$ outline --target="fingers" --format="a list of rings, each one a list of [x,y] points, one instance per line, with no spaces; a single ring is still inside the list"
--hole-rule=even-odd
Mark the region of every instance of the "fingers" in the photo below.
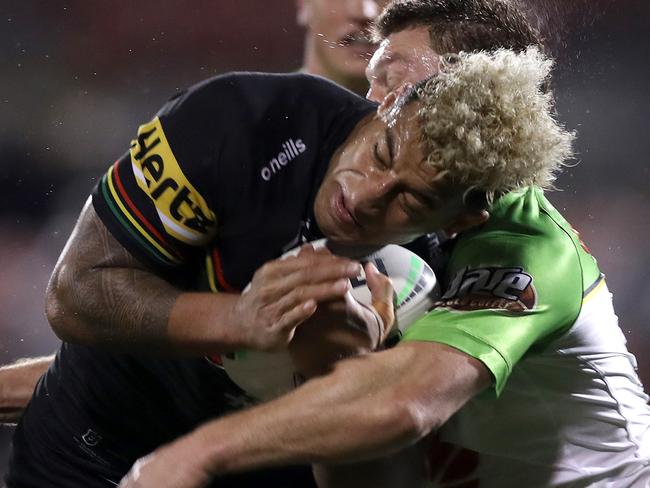
[[[317,251],[305,249],[303,256],[296,258],[292,261],[286,260],[267,264],[265,269],[254,278],[267,303],[280,300],[297,289],[308,289],[314,298],[321,300],[333,298],[341,296],[347,288],[342,284],[342,280],[346,283],[351,278],[357,277],[361,269],[359,264],[343,258],[321,254]],[[319,288],[309,288],[315,285],[323,285]],[[311,298],[307,295],[305,299]]]
[[[292,340],[296,327],[309,318],[315,313],[318,303],[338,298],[345,295],[350,286],[348,279],[342,279],[332,284],[328,283],[324,284],[302,286],[294,289],[276,302],[266,308],[264,313],[269,321],[270,331],[276,338],[268,344],[270,349],[284,346]]]
[[[366,263],[365,269],[367,284],[371,292],[372,300],[372,305],[382,319],[384,327],[384,338],[392,328],[395,319],[394,312],[394,305],[393,301],[394,291],[390,279],[379,272],[373,263]]]
[[[277,324],[278,329],[285,331],[286,335],[286,345],[293,339],[296,327],[313,315],[317,308],[317,303],[313,300],[308,300],[308,301],[300,304],[291,309],[281,317]]]
[[[380,302],[389,303],[392,305],[394,292],[391,280],[386,276],[379,272],[375,265],[371,262],[368,262],[364,268],[366,275],[367,284],[372,296],[372,300]]]
[[[384,326],[382,317],[371,307],[361,303],[356,300],[351,293],[346,293],[345,297],[346,309],[346,322],[348,326],[358,330],[369,337],[372,345],[370,349],[374,349],[380,345],[383,340],[383,330]]]
[[[356,277],[360,271],[360,265],[349,259],[331,254],[326,248],[314,250],[311,246],[307,245],[302,248],[297,256],[293,256],[282,260],[276,260],[268,262],[261,268],[265,276],[272,279],[280,278],[306,269],[308,270],[325,269],[331,274],[338,274],[342,277]]]
[[[329,283],[313,285],[307,285],[295,288],[280,299],[274,306],[276,313],[283,314],[294,308],[311,301],[315,303],[331,300],[344,296],[350,287],[349,280],[345,279],[341,279],[333,283]]]

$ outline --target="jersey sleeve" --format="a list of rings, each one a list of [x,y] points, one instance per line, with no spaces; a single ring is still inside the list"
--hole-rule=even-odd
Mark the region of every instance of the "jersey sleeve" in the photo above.
[[[225,122],[220,111],[213,111],[214,104],[219,102],[219,88],[198,86],[171,99],[152,120],[140,126],[126,153],[103,176],[93,192],[92,199],[96,212],[110,231],[133,255],[164,272],[175,269],[190,260],[198,248],[204,246],[216,235],[218,218],[216,206],[216,177],[220,163],[218,157],[221,127]]]
[[[518,198],[504,213],[506,218],[496,218],[497,222],[460,240],[453,249],[446,275],[445,293],[432,311],[411,326],[405,333],[403,340],[432,341],[446,344],[482,361],[494,376],[494,385],[497,395],[501,392],[513,367],[531,348],[542,347],[548,341],[567,330],[578,316],[582,300],[583,282],[580,261],[577,256],[576,241],[536,203],[535,192],[527,197]]]

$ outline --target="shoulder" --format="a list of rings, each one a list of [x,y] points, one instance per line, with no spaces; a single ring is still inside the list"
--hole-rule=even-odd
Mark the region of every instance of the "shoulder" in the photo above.
[[[553,313],[557,321],[566,324],[575,319],[579,310],[585,285],[600,276],[594,259],[583,250],[577,235],[570,226],[546,199],[539,188],[529,188],[523,191],[506,195],[495,203],[490,220],[480,228],[460,237],[453,249],[449,264],[447,298],[475,303],[478,295],[485,301],[488,295],[498,307],[510,310],[540,310],[540,306]]]
[[[514,259],[540,261],[557,259],[560,253],[575,258],[577,264],[577,248],[579,244],[578,236],[569,224],[546,199],[542,190],[535,187],[531,187],[505,195],[498,199],[490,210],[490,219],[480,227],[460,236],[452,254],[457,258],[480,256],[485,260],[510,260]]]
[[[322,77],[300,73],[231,72],[204,80],[190,87],[177,95],[170,100],[170,105],[193,103],[199,106],[206,102],[210,105],[214,100],[235,97],[235,101],[246,99],[253,101],[266,99],[270,102],[279,99],[286,100],[294,100],[312,97],[317,100],[326,100],[335,101],[339,103],[354,103],[373,104],[354,93]]]

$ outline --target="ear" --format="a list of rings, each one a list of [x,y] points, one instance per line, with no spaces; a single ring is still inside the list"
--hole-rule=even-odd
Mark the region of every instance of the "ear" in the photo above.
[[[306,27],[309,23],[312,15],[311,12],[311,5],[309,0],[296,0],[296,20],[298,25],[302,27]]]
[[[399,85],[389,92],[384,98],[377,109],[378,115],[382,116],[394,106],[396,102],[412,88],[414,84],[406,82]]]
[[[445,228],[444,231],[449,238],[453,238],[459,233],[482,224],[489,219],[489,214],[485,209],[480,211],[463,211],[452,224]]]

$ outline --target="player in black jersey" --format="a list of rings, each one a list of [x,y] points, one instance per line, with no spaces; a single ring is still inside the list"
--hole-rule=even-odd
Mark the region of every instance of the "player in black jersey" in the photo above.
[[[375,48],[369,41],[369,26],[387,0],[345,0],[336,8],[324,0],[307,0],[298,2],[296,14],[298,24],[305,28],[304,48],[301,72],[325,77],[361,95],[366,93],[368,85],[364,72],[367,58]],[[54,355],[45,357],[22,359],[10,364],[0,367],[0,423],[17,423],[30,398],[38,380],[54,360]],[[420,250],[425,242],[420,242]]]
[[[53,275],[49,292],[48,315],[57,333],[66,341],[36,392],[15,435],[8,486],[109,486],[120,479],[138,457],[194,428],[203,421],[241,408],[248,400],[218,366],[198,356],[243,348],[268,349],[286,344],[296,326],[314,312],[319,301],[344,294],[346,278],[357,275],[359,265],[333,256],[311,255],[260,267],[297,243],[325,235],[341,241],[358,243],[405,242],[452,219],[462,223],[480,220],[484,215],[465,210],[460,197],[433,210],[428,194],[441,183],[434,168],[413,165],[423,157],[419,153],[416,104],[408,104],[390,127],[376,114],[377,106],[324,80],[303,75],[232,74],[211,79],[170,100],[152,121],[141,127],[128,152],[113,165],[95,189],[91,205],[87,205]],[[251,293],[237,294],[252,279]],[[191,355],[189,359],[169,359],[178,354]],[[244,478],[232,482],[246,487]],[[142,356],[154,352],[168,356]]]

